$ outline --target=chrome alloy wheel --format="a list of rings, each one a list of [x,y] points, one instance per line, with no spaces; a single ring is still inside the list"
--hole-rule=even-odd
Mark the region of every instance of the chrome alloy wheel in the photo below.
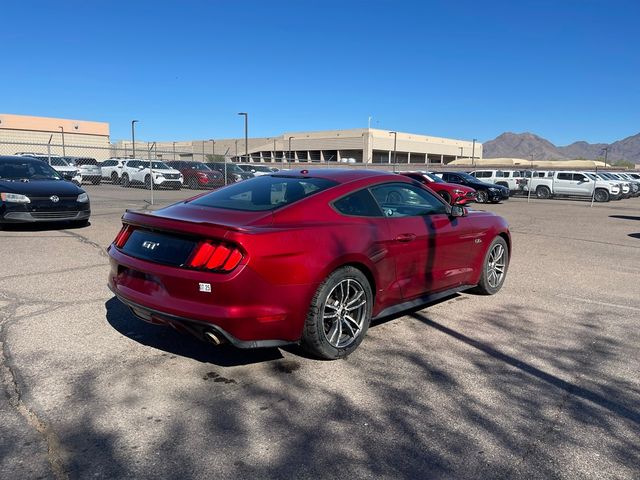
[[[336,348],[343,348],[352,344],[360,335],[366,320],[367,306],[366,294],[364,288],[360,282],[352,278],[347,278],[338,283],[330,292],[324,305],[322,313],[324,335],[329,344]]]
[[[505,275],[506,259],[506,251],[502,244],[496,244],[491,250],[486,267],[487,281],[490,287],[495,288],[500,285]]]

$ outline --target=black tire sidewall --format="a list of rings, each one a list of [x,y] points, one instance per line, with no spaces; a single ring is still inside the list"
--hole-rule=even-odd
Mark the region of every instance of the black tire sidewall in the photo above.
[[[451,195],[447,192],[445,191],[441,191],[440,193],[439,191],[440,196],[449,204],[451,204],[452,199]]]
[[[312,300],[303,329],[301,341],[303,348],[313,355],[329,360],[343,358],[349,355],[360,345],[367,333],[371,319],[373,304],[373,293],[367,277],[357,268],[350,266],[345,266],[334,271],[320,284]],[[324,334],[324,323],[321,315],[328,296],[332,289],[340,282],[348,278],[356,280],[363,286],[367,300],[367,307],[366,318],[361,333],[353,343],[343,348],[336,348],[329,343]]]
[[[488,203],[489,197],[488,192],[484,190],[478,190],[477,195],[477,202],[480,203]]]

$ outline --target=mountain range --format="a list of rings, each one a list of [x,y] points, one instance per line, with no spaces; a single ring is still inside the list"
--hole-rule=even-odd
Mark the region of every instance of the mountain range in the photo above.
[[[623,160],[640,163],[640,133],[609,144],[603,143],[590,144],[584,141],[578,141],[566,146],[557,146],[545,139],[532,133],[517,133],[505,132],[494,139],[483,143],[483,158],[498,158],[502,157],[530,159],[532,154],[535,160],[593,159],[603,160],[605,155],[604,148],[608,149],[608,161],[613,162]]]

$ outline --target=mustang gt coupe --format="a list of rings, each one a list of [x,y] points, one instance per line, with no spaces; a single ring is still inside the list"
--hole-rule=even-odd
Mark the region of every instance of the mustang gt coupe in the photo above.
[[[457,204],[453,206],[415,180],[388,172],[329,169],[284,171],[239,182],[155,211],[126,211],[122,228],[108,250],[111,265],[108,282],[113,293],[144,321],[169,326],[215,344],[226,342],[241,348],[270,347],[299,342],[310,354],[327,359],[342,358],[354,351],[362,341],[372,319],[388,316],[450,295],[455,292],[472,289],[481,294],[495,294],[504,284],[511,252],[511,239],[506,220],[489,212],[471,211]]]

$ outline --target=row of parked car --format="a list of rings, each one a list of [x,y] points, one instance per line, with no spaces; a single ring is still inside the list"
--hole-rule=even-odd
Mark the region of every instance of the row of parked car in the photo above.
[[[533,170],[489,170],[474,170],[469,174],[484,182],[502,186],[509,189],[511,193],[531,194],[541,199],[546,199],[554,197],[575,197],[592,198],[598,202],[602,202],[640,196],[640,172],[582,171],[565,170],[559,171]]]
[[[143,184],[146,188],[157,187],[179,189],[185,186],[193,189],[204,188],[215,188],[256,176],[265,175],[279,170],[274,167],[220,162],[208,163],[189,161],[171,161],[167,162],[125,158],[111,158],[100,163],[95,158],[62,156],[30,152],[17,152],[16,156],[32,157],[48,164],[65,179],[79,185],[86,182],[98,185],[104,180],[127,187]]]

